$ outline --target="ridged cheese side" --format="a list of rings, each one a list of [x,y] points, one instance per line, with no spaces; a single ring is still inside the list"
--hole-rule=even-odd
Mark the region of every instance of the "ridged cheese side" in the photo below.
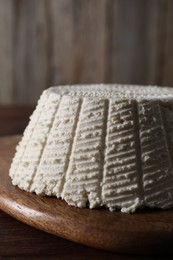
[[[158,101],[144,101],[139,103],[139,122],[140,126],[141,148],[142,161],[143,175],[144,197],[144,205],[151,207],[157,207],[166,208],[173,205],[173,173],[172,164],[168,147],[167,133],[167,129],[164,123],[163,119],[164,113],[162,116],[162,107]],[[167,116],[164,120],[168,121],[167,120]]]
[[[104,176],[103,180],[102,195],[103,205],[107,206],[110,210],[114,210],[119,207],[123,212],[135,210],[136,206],[140,203],[138,182],[137,165],[135,135],[135,124],[134,115],[135,117],[133,106],[134,106],[133,101],[125,100],[121,101],[110,99],[110,109],[108,119],[108,127],[106,143],[105,158]]]
[[[22,189],[44,195],[54,195],[67,201],[70,206],[85,207],[89,204],[90,208],[105,206],[111,210],[121,209],[122,212],[133,212],[139,207],[143,206],[165,208],[173,207],[173,106],[172,89],[151,88],[152,96],[160,98],[150,98],[150,88],[141,89],[124,86],[108,86],[113,92],[101,92],[101,87],[96,85],[93,92],[80,86],[74,87],[70,91],[69,87],[64,87],[64,95],[60,92],[61,88],[49,89],[44,92],[40,99],[22,139],[17,148],[9,173],[13,183]],[[168,94],[169,98],[164,99]],[[130,98],[127,98],[129,92]],[[145,98],[141,98],[144,94]]]
[[[38,104],[31,117],[30,118],[30,122],[24,132],[24,134],[21,141],[20,142],[17,146],[16,149],[16,153],[14,158],[13,159],[10,170],[10,175],[13,180],[13,184],[17,186],[20,181],[20,173],[18,176],[18,165],[20,160],[21,160],[29,141],[31,137],[38,120],[41,114],[41,113],[45,107],[45,103],[46,103],[48,97],[45,92],[41,95],[41,96],[38,102]]]
[[[59,107],[54,117],[50,131],[47,139],[46,144],[37,169],[30,191],[34,191],[38,194],[55,195],[60,198],[61,194],[62,188],[64,184],[65,173],[69,162],[69,158],[71,151],[72,142],[78,117],[78,111],[80,106],[80,102],[79,98],[72,99],[69,97],[62,97],[60,102]]]
[[[22,189],[29,191],[35,174],[37,170],[48,135],[52,125],[52,121],[54,120],[54,116],[59,105],[60,100],[60,96],[58,95],[49,94],[45,93],[41,99],[41,100],[37,107],[36,111],[31,118],[31,121],[26,130],[24,136],[17,149],[18,151],[15,156],[10,171],[10,175],[12,178],[14,185],[18,185]]]
[[[90,208],[92,208],[101,205],[100,190],[100,180],[102,179],[103,163],[103,150],[104,142],[105,120],[107,104],[106,100],[95,100],[90,98],[84,98],[82,103],[80,115],[78,123],[76,130],[76,135],[74,140],[72,153],[70,158],[70,162],[66,177],[62,198],[66,200],[68,204],[80,207],[86,207],[88,200]]]

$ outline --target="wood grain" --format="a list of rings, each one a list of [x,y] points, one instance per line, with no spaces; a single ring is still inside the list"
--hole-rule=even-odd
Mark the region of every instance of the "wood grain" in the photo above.
[[[169,0],[167,3],[166,10],[166,16],[165,21],[166,19],[165,26],[165,35],[166,41],[165,39],[164,53],[164,63],[163,80],[163,84],[173,86],[173,72],[172,74],[173,68],[173,31],[172,27],[173,21],[173,1]]]
[[[21,222],[20,222],[1,211],[0,212],[0,255],[1,259],[29,259],[35,260],[42,259],[58,259],[62,260],[66,259],[73,260],[79,259],[80,260],[88,260],[86,259],[95,260],[105,260],[106,258],[111,259],[126,260],[130,260],[151,259],[150,257],[140,256],[134,256],[118,254],[111,252],[96,249],[81,245],[52,235],[31,227]],[[155,258],[152,255],[152,259],[159,259]]]
[[[163,253],[165,254],[173,252],[172,246],[173,232],[173,211],[147,210],[139,211],[135,214],[131,215],[114,212],[112,213],[105,209],[92,210],[86,209],[78,209],[73,207],[69,207],[64,201],[51,197],[43,197],[25,192],[13,186],[12,186],[10,178],[8,176],[8,170],[14,151],[15,146],[21,137],[6,137],[0,139],[0,165],[1,169],[0,176],[0,208],[10,215],[25,223],[42,230],[55,235],[83,244],[94,247],[119,252],[138,254],[157,253]]]
[[[32,0],[28,1],[23,0],[19,1],[15,1],[14,12],[14,24],[15,24],[13,57],[14,59],[14,97],[17,104],[23,104],[27,103],[34,104],[37,100],[41,92],[46,88],[47,84],[47,48],[48,34],[47,29],[46,10],[45,1],[39,0]]]
[[[156,84],[156,80],[158,52],[157,48],[158,40],[158,30],[159,16],[162,6],[161,1],[153,0],[142,1],[134,0],[130,2],[126,0],[124,1],[108,1],[108,14],[107,20],[108,24],[107,28],[109,40],[108,42],[109,46],[108,50],[110,57],[110,63],[108,63],[109,75],[111,82],[129,83],[136,84]]]
[[[11,104],[13,101],[13,57],[12,59],[13,53],[13,47],[12,49],[13,43],[13,0],[1,0],[0,3],[0,104]]]
[[[172,71],[173,65],[173,26],[172,28],[173,7],[172,0],[96,0],[48,0],[19,0],[0,0],[0,7],[0,104],[21,104],[19,105],[35,104],[42,91],[46,88],[52,85],[82,83],[116,83],[166,85],[173,86],[173,75]]]
[[[105,81],[106,55],[106,11],[106,0],[99,0],[101,1],[93,0],[87,1],[74,1],[73,10],[73,16],[74,38],[74,49],[75,53],[74,60],[73,64],[75,65],[73,73],[72,83],[97,83]]]
[[[73,1],[69,0],[63,1],[64,0],[55,1],[57,0],[46,1],[47,9],[47,16],[49,28],[49,39],[53,39],[49,43],[49,64],[50,68],[49,73],[49,85],[55,85],[57,81],[60,84],[66,84],[67,82],[71,82],[72,75],[73,71],[73,59],[74,53],[73,46],[74,48],[73,35],[73,12],[72,14]]]

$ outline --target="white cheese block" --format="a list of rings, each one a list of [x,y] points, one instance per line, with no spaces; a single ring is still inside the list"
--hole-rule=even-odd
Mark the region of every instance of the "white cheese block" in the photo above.
[[[78,85],[53,87],[44,91],[25,131],[22,139],[17,148],[9,173],[13,184],[27,191],[42,195],[55,196],[63,199],[70,205],[78,207],[88,207],[92,208],[104,206],[112,210],[121,209],[122,212],[133,212],[140,207],[154,207],[166,209],[173,207],[173,89],[167,87],[118,85],[101,85]]]

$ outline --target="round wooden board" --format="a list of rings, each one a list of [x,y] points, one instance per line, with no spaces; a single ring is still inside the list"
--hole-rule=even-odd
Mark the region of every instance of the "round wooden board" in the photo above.
[[[168,253],[173,252],[172,242],[173,240],[173,210],[161,211],[163,210],[141,210],[134,214],[124,214],[120,212],[110,212],[106,209],[97,209],[93,210],[87,209],[80,209],[68,206],[64,201],[53,197],[43,197],[23,191],[11,184],[11,180],[8,175],[8,172],[13,155],[14,155],[15,147],[21,136],[13,136],[0,138],[0,209],[17,219],[27,224],[44,231],[79,243],[97,248],[109,250],[124,253],[140,254],[163,253]]]

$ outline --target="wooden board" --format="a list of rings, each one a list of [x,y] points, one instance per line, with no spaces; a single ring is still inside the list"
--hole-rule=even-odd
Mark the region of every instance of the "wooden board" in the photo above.
[[[79,243],[97,248],[126,253],[140,254],[155,253],[168,253],[173,252],[172,242],[173,240],[173,210],[161,211],[163,210],[143,210],[133,214],[123,214],[119,212],[110,212],[106,209],[97,209],[93,210],[87,209],[80,209],[68,206],[64,201],[51,197],[43,197],[23,191],[16,187],[12,186],[10,178],[8,176],[8,172],[13,154],[14,154],[16,144],[17,144],[21,136],[0,137],[0,209],[17,219],[27,224],[44,231]]]

